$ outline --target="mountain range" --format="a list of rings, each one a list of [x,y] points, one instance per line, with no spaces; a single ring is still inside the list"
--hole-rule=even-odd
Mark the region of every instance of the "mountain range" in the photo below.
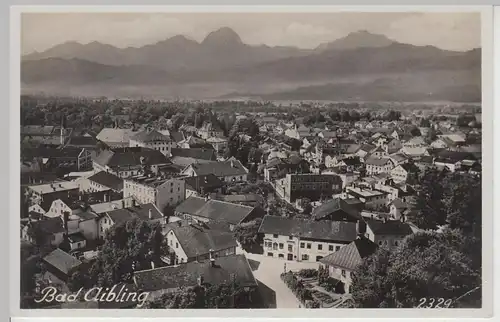
[[[43,52],[36,52],[22,57],[21,70],[22,91],[27,92],[44,92],[52,94],[128,97],[147,96],[158,98],[209,98],[222,97],[233,98],[239,95],[272,99],[338,99],[377,100],[381,97],[389,97],[393,100],[426,100],[432,97],[453,101],[477,101],[481,95],[481,49],[474,49],[466,52],[448,51],[431,46],[417,46],[396,42],[384,36],[362,31],[354,32],[332,42],[323,44],[313,49],[245,44],[236,32],[229,28],[225,27],[208,34],[203,41],[197,42],[180,35],[147,46],[122,48],[96,42],[85,44],[67,42],[53,47]]]

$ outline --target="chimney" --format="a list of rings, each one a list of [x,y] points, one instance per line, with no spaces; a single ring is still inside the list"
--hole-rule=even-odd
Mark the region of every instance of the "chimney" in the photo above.
[[[387,216],[384,216],[383,221],[385,223],[387,223]]]
[[[356,228],[357,236],[360,237],[364,236],[364,235],[366,232],[366,223],[364,221],[360,220],[359,219],[356,223]]]
[[[151,269],[155,269],[155,266],[153,261],[151,261]]]
[[[106,202],[107,202],[107,196],[105,193],[103,196],[103,201]]]
[[[234,168],[235,167],[234,160],[231,160],[231,167]]]
[[[148,213],[148,217],[151,221],[152,217],[152,211],[153,210],[149,209]]]

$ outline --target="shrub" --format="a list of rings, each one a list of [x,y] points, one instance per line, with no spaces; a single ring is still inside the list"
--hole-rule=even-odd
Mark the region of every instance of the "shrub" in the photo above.
[[[318,270],[314,269],[301,269],[298,273],[298,275],[304,278],[308,278],[317,277],[318,275]]]

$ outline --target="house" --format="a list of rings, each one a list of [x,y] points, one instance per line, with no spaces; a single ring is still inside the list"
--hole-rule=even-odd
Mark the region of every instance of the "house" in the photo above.
[[[413,163],[403,163],[405,164],[400,164],[390,171],[390,175],[394,182],[415,182],[420,172],[419,168]]]
[[[416,136],[407,141],[403,144],[404,147],[413,148],[423,147],[427,146],[427,145],[424,138],[420,136]]]
[[[349,294],[353,276],[358,266],[362,263],[364,258],[368,257],[376,251],[377,245],[367,238],[360,237],[353,241],[347,245],[319,260],[321,264],[329,273],[329,277],[339,280],[342,284],[337,286],[337,290],[341,293]]]
[[[184,167],[188,166],[194,163],[202,163],[212,161],[217,161],[216,155],[216,151],[212,149],[200,148],[191,148],[187,149],[177,148],[171,148],[171,160],[173,164],[178,165]]]
[[[104,191],[111,190],[117,193],[123,193],[123,180],[117,176],[111,173],[104,171],[100,171],[87,178],[89,182],[89,191]]]
[[[349,197],[358,199],[364,203],[366,207],[378,207],[383,206],[387,203],[388,199],[387,200],[388,192],[375,190],[368,188],[364,188],[361,186],[355,187],[351,186],[346,188],[345,194]]]
[[[133,280],[137,288],[140,292],[149,292],[148,301],[153,301],[161,298],[164,294],[175,293],[185,289],[198,286],[237,285],[243,287],[247,290],[256,289],[258,285],[253,275],[252,270],[244,254],[225,256],[199,262],[193,261],[185,264],[173,266],[169,266],[134,272]]]
[[[251,207],[212,199],[195,197],[190,197],[176,207],[175,212],[176,216],[196,222],[202,222],[206,223],[215,222],[229,223],[231,230],[238,224],[262,217],[264,213],[262,209],[258,207]]]
[[[460,170],[463,162],[466,160],[476,161],[474,155],[468,152],[454,151],[442,150],[444,151],[439,151],[436,155],[433,163],[437,166],[445,167],[453,172]]]
[[[223,151],[227,148],[228,144],[228,140],[227,138],[219,137],[209,137],[211,138],[207,138],[206,141],[207,143],[211,144],[216,153],[222,152]]]
[[[384,157],[385,158],[380,158],[370,157],[365,163],[366,167],[366,171],[367,175],[371,175],[390,172],[394,167],[394,161],[392,161],[392,159]]]
[[[42,258],[45,265],[46,265],[47,271],[54,275],[58,279],[62,281],[67,282],[73,273],[79,269],[82,264],[82,262],[76,258],[69,254],[58,248]]]
[[[123,194],[124,198],[132,197],[139,202],[144,204],[149,203],[153,204],[162,211],[168,206],[174,206],[185,200],[185,182],[183,176],[169,174],[165,174],[158,176],[151,174],[144,174],[130,177],[124,180],[124,187]]]
[[[99,238],[103,239],[106,235],[107,231],[116,225],[122,224],[128,221],[136,219],[149,222],[150,223],[158,223],[162,225],[166,225],[166,219],[157,207],[153,204],[149,203],[150,204],[137,204],[131,207],[119,209],[115,209],[104,213],[100,216],[99,223]]]
[[[210,259],[210,254],[216,259],[220,257],[234,255],[238,244],[233,234],[229,232],[209,229],[202,224],[192,223],[186,226],[181,226],[173,228],[166,233],[166,239],[173,256],[175,256],[173,261],[170,261],[166,264],[180,264],[195,261],[200,261]]]
[[[228,182],[236,182],[247,181],[248,169],[243,166],[240,161],[233,158],[229,159],[229,160],[221,162],[197,163],[192,164],[186,167],[181,173],[181,174],[189,176],[201,176],[211,174],[213,174],[223,181]]]
[[[223,131],[218,124],[210,122],[205,122],[200,129],[197,130],[197,135],[201,138],[206,140],[207,139],[213,137],[221,137],[225,136]]]
[[[408,205],[400,199],[396,198],[389,203],[390,211],[391,216],[395,219],[397,220],[401,220],[404,216],[404,212],[409,209],[409,205]]]
[[[62,198],[66,198],[71,195],[79,195],[79,188],[77,184],[73,182],[61,181],[47,184],[37,185],[28,186],[26,192],[30,205],[40,204],[51,204],[54,200]]]
[[[409,224],[400,220],[383,220],[368,219],[366,222],[366,232],[365,236],[369,239],[376,244],[380,246],[385,246],[390,248],[397,247],[402,241],[405,237],[413,233],[412,229]]]
[[[394,163],[395,166],[406,163],[409,161],[409,157],[402,153],[394,153],[396,154],[391,154],[389,157]]]
[[[58,247],[64,239],[64,235],[66,231],[63,222],[62,217],[56,217],[52,218],[46,217],[42,215],[39,220],[34,220],[29,217],[26,224],[22,227],[21,232],[21,239],[29,242],[36,245],[47,245],[47,244]]]
[[[356,222],[361,219],[361,217],[359,209],[350,205],[347,199],[335,198],[325,202],[313,210],[312,214],[312,218],[318,221],[323,220]]]
[[[129,142],[129,147],[141,147],[159,151],[164,155],[168,157],[174,144],[171,141],[169,137],[155,130],[146,129],[135,134],[130,137]]]
[[[158,169],[158,166],[168,164],[169,162],[165,156],[160,151],[141,147],[125,147],[127,148],[106,149],[97,154],[93,161],[93,167],[95,171],[105,171],[113,174],[121,178],[126,178],[138,174],[145,169],[143,167],[149,167],[154,171]]]
[[[104,143],[108,146],[113,148],[122,147],[126,147],[130,146],[130,137],[138,133],[132,129],[110,128],[103,128],[96,137],[96,139]]]
[[[221,193],[223,186],[223,182],[218,177],[213,174],[206,174],[208,175],[196,176],[184,177],[185,187],[185,197],[186,199],[192,196],[198,197],[203,196],[203,198],[206,194],[215,193]]]
[[[388,157],[388,153],[384,147],[380,146],[379,146],[373,150],[369,155],[370,158],[384,158]]]
[[[306,197],[314,201],[324,198],[328,198],[342,190],[342,180],[339,176],[331,174],[292,174],[288,173],[284,179],[279,182],[276,182],[277,189],[281,189],[284,199],[291,203],[295,202],[298,199]]]
[[[177,143],[177,147],[185,149],[198,148],[213,149],[213,147],[203,139],[197,137],[192,135],[189,136],[183,140]]]
[[[89,150],[85,148],[65,146],[66,147],[54,147],[40,146],[35,148],[22,148],[22,154],[23,158],[29,160],[36,158],[42,160],[42,166],[45,171],[51,170],[58,171],[64,170],[65,172],[80,171],[88,170],[92,168],[92,157],[93,153]]]
[[[314,221],[276,216],[265,216],[259,228],[258,233],[263,235],[264,246],[264,255],[289,260],[312,262],[316,262],[330,253],[339,249],[352,241],[356,238],[356,223],[336,221]]]

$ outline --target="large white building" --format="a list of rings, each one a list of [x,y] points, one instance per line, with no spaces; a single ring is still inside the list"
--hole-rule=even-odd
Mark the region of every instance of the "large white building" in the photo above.
[[[159,151],[166,156],[170,156],[171,149],[175,143],[172,142],[169,137],[155,130],[144,130],[130,137],[129,144],[130,147],[142,147],[151,149]]]
[[[264,255],[289,260],[312,262],[316,262],[331,253],[339,250],[344,246],[356,239],[357,233],[357,224],[353,222],[329,221],[328,220],[316,221],[298,219],[275,216],[265,216],[259,229],[259,233],[263,234],[264,248]]]
[[[151,175],[143,175],[131,177],[124,180],[124,198],[132,197],[139,202],[144,204],[151,203],[157,206],[162,212],[166,206],[174,206],[185,200],[185,182],[182,176],[175,176],[169,175],[157,176]]]

